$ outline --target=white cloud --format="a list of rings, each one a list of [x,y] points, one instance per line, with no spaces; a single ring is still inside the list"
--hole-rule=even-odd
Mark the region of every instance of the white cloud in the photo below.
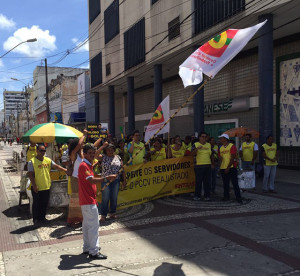
[[[0,59],[0,67],[3,67],[4,65],[2,59]]]
[[[12,19],[8,19],[7,17],[2,14],[0,14],[0,29],[10,29],[15,28],[16,24]]]
[[[84,45],[74,52],[88,52],[89,50],[89,41],[87,41]],[[77,38],[73,38],[72,40],[73,41],[71,42],[77,46],[81,45],[83,42],[78,40]]]
[[[56,38],[54,35],[50,35],[49,30],[44,30],[40,29],[38,25],[33,25],[30,29],[26,27],[21,28],[15,31],[13,35],[6,40],[3,45],[4,50],[8,51],[20,43],[29,39],[37,38],[37,42],[31,42],[25,43],[12,50],[30,57],[42,57],[51,52],[57,49],[55,44]]]

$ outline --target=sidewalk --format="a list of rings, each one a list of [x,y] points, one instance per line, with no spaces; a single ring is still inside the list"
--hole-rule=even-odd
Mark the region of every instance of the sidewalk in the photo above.
[[[108,255],[108,259],[103,261],[91,261],[82,254],[82,241],[81,228],[67,228],[65,220],[57,210],[49,210],[50,226],[32,230],[32,223],[28,216],[27,205],[18,208],[18,196],[19,174],[13,172],[7,173],[2,169],[10,157],[10,148],[0,149],[0,253],[0,275],[52,275],[88,275],[92,274],[113,275],[260,275],[298,275],[300,270],[300,202],[299,198],[300,186],[286,181],[297,180],[297,173],[292,178],[290,171],[278,170],[276,185],[292,191],[293,197],[286,196],[283,189],[278,195],[263,194],[259,191],[252,193],[243,193],[245,204],[241,206],[234,201],[221,202],[222,188],[218,186],[218,195],[210,202],[194,202],[189,195],[185,195],[161,199],[120,211],[118,221],[110,221],[100,227],[101,253]]]

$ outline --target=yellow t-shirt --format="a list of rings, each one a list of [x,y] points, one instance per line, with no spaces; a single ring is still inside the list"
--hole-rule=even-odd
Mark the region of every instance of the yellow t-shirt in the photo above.
[[[226,146],[228,147],[224,147],[224,145],[221,146],[220,151],[220,155],[222,159],[222,163],[221,164],[220,169],[227,169],[228,166],[230,162],[231,158],[231,154],[230,152],[231,148],[233,145],[234,144],[230,143]],[[231,169],[233,166],[232,164]]]
[[[274,159],[276,156],[277,150],[277,146],[274,142],[270,147],[268,144],[263,144],[262,147],[263,147],[267,157],[271,159]],[[273,166],[278,165],[278,162],[277,161],[273,162],[267,159],[265,159],[266,165],[269,166]]]
[[[33,165],[35,178],[35,182],[37,187],[38,187],[39,191],[48,190],[50,189],[51,185],[51,181],[50,172],[51,168],[52,160],[46,157],[43,158],[43,162],[39,160],[35,157],[31,159]]]
[[[174,147],[171,147],[171,150],[173,158],[178,158],[183,157],[185,153],[185,150],[182,145],[181,148],[179,150],[175,150]]]
[[[153,154],[151,154],[151,161],[155,161],[162,160],[166,159],[166,152],[165,148],[161,148],[161,150],[156,152]],[[152,147],[150,151],[153,152],[156,150],[153,148]]]
[[[218,146],[216,145],[214,145],[212,151],[213,149],[213,155],[215,160],[218,160]]]
[[[252,161],[254,152],[254,148],[255,144],[253,141],[249,143],[249,144],[245,142],[242,143],[242,147],[243,161]]]
[[[191,141],[187,146],[183,141],[182,145],[185,150],[189,150],[191,153],[192,146]]]
[[[28,146],[27,154],[26,158],[27,156],[26,161],[28,162],[34,157],[36,156],[36,146]]]
[[[206,142],[204,145],[199,142],[197,142],[194,144],[195,148],[199,148],[197,147],[202,146],[202,148],[197,150],[196,160],[196,164],[199,165],[210,165],[211,163],[211,156],[212,152],[211,148],[211,144]]]
[[[144,143],[140,142],[138,143],[134,143],[134,148],[132,154],[129,156],[133,157],[132,164],[133,165],[135,165],[143,163],[144,157],[146,152],[145,149]],[[131,141],[128,145],[128,152],[132,144]],[[139,153],[136,156],[136,154],[138,151]]]

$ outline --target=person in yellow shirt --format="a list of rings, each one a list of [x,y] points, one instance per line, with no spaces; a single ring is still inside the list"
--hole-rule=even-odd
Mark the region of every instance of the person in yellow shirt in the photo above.
[[[185,156],[186,156],[187,150],[183,147],[181,139],[177,134],[174,138],[174,144],[170,146],[169,151],[170,157],[168,158],[179,158]]]
[[[36,145],[34,143],[30,142],[27,148],[27,152],[26,154],[27,158],[26,161],[29,162],[32,158],[36,156]]]
[[[228,201],[230,198],[229,188],[230,180],[231,180],[237,202],[243,204],[238,183],[237,170],[235,162],[234,164],[235,157],[236,159],[237,150],[236,146],[229,142],[229,136],[224,133],[220,136],[219,137],[222,144],[222,145],[219,150],[220,168],[220,172],[222,177],[224,190],[224,196],[223,201]]]
[[[206,142],[207,136],[206,132],[201,132],[199,136],[199,141],[194,144],[192,151],[192,155],[196,157],[196,164],[195,168],[196,182],[195,189],[194,200],[198,201],[201,200],[202,184],[204,189],[204,201],[210,201],[211,178],[211,168],[214,167],[214,161],[211,147],[211,143]]]
[[[212,194],[216,195],[216,181],[218,169],[217,163],[218,165],[218,145],[217,145],[214,137],[210,137],[209,141],[208,141],[211,145],[212,152],[214,163],[216,165],[212,166],[211,173],[211,190]]]
[[[131,141],[128,145],[128,151],[130,155],[130,159],[132,157],[133,159],[131,163],[131,165],[135,165],[143,163],[146,152],[144,143],[140,142],[140,134],[138,130],[135,130],[133,133],[132,143]]]
[[[262,155],[265,161],[264,169],[263,188],[263,192],[268,192],[268,188],[269,188],[269,192],[274,193],[276,193],[274,187],[274,183],[276,174],[276,170],[278,163],[278,154],[277,146],[273,141],[273,136],[269,135],[266,139],[266,143],[262,145]]]
[[[154,161],[165,160],[167,157],[166,148],[163,148],[162,140],[158,137],[154,139],[153,147],[150,150],[147,155],[147,160]]]
[[[185,150],[187,150],[191,152],[192,146],[192,141],[191,143],[192,139],[191,136],[186,136],[182,145],[183,146]]]
[[[36,148],[36,156],[31,159],[28,163],[28,175],[31,182],[31,190],[33,199],[32,212],[33,218],[33,222],[35,226],[39,226],[43,223],[47,222],[45,217],[50,195],[51,180],[50,175],[50,170],[55,169],[66,172],[66,169],[56,164],[49,158],[44,156],[46,151],[44,144],[38,144]]]
[[[257,144],[253,141],[251,141],[251,134],[246,134],[245,136],[245,140],[242,144],[240,148],[239,154],[242,161],[242,169],[245,170],[254,170],[254,164],[258,154],[258,148]]]

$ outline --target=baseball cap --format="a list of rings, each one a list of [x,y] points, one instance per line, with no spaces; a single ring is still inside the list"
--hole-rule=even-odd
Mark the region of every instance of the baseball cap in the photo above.
[[[227,139],[228,141],[229,139],[229,135],[224,133],[220,136],[219,137],[219,138],[223,137]]]

